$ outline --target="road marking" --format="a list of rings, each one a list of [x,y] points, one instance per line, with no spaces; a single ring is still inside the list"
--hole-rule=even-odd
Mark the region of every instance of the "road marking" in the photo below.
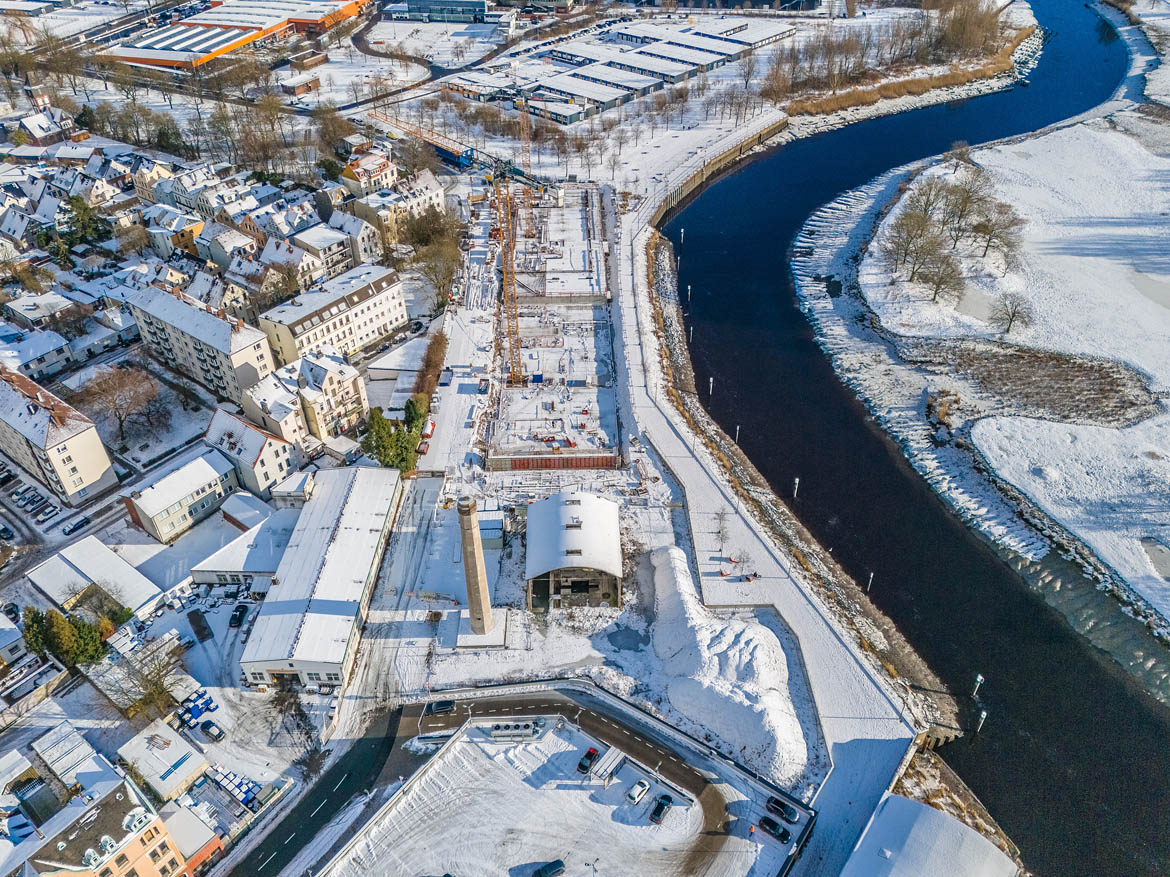
[[[275,856],[275,851],[269,855],[259,867],[258,870],[262,870],[271,859]]]
[[[334,787],[332,791],[336,791],[348,776],[348,771],[338,782]]]
[[[293,834],[288,837],[284,843],[285,844],[289,843],[296,835],[295,831]]]
[[[311,817],[315,815],[324,805],[327,799],[321,802],[310,814]]]

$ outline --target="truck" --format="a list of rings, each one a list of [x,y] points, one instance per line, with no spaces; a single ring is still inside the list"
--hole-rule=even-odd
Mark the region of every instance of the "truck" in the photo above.
[[[453,369],[447,368],[441,372],[439,379],[439,386],[447,386],[451,384],[453,379]]]

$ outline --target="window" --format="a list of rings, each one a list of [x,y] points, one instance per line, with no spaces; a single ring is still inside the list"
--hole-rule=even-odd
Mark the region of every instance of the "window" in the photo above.
[[[566,549],[564,553],[568,556],[582,556],[582,549]]]
[[[98,877],[112,877],[112,873],[113,873],[111,869],[107,867],[102,869],[99,873]]]
[[[129,858],[124,854],[120,854],[115,860],[115,867],[118,867],[119,869],[124,868],[129,864]]]

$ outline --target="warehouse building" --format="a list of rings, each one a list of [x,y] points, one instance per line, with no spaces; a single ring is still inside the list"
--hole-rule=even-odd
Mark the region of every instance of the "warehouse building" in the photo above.
[[[312,486],[256,619],[240,662],[247,680],[253,685],[292,684],[300,685],[343,684],[351,670],[382,555],[401,493],[399,475],[394,469],[360,467],[322,470],[314,475]]]
[[[338,24],[359,15],[370,0],[230,0],[169,26],[143,31],[106,50],[105,54],[125,62],[171,68],[194,68],[245,46],[264,45],[298,34],[312,37],[319,36]]]
[[[623,569],[618,504],[591,493],[577,491],[556,494],[527,506],[527,519],[525,572],[528,608],[535,611],[574,606],[621,606],[621,588]]]

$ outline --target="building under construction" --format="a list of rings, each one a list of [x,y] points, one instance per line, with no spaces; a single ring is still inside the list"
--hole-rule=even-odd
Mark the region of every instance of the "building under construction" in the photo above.
[[[500,231],[504,282],[503,306],[497,329],[503,372],[510,379],[502,383],[488,437],[487,469],[494,471],[612,468],[620,466],[619,435],[614,377],[613,332],[610,316],[609,243],[598,187],[570,184],[516,198],[511,220],[505,218]],[[513,235],[511,248],[505,237]]]

